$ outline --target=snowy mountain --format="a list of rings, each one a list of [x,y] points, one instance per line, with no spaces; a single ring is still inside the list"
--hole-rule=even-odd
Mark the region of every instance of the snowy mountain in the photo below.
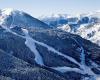
[[[61,17],[61,15],[56,17],[52,16],[54,17],[45,18],[47,17],[41,19],[42,21],[48,24],[48,25],[53,27],[56,28],[69,32],[75,34],[79,35],[84,38],[93,42],[99,45],[100,45],[100,39],[99,38],[100,34],[99,36],[100,32],[100,11],[95,12],[86,14],[81,14],[77,16],[67,16],[69,15]],[[57,18],[55,19],[52,18]],[[63,22],[65,23],[62,23]]]
[[[93,12],[85,14],[81,14],[73,15],[62,14],[54,15],[54,14],[50,16],[42,16],[38,18],[47,24],[52,27],[59,27],[67,24],[71,26],[72,27],[78,26],[78,27],[83,24],[91,24],[100,22],[100,11],[96,11],[98,12]]]
[[[24,20],[25,22],[21,22],[23,25],[19,25],[20,18],[22,17],[20,14],[16,14],[17,16],[18,17],[13,17],[16,21],[11,20],[11,23],[7,24],[4,24],[9,22],[10,18],[7,18],[8,20],[1,18],[0,30],[0,80],[96,80],[100,78],[100,47],[93,43],[80,37],[81,36],[76,35],[60,30],[56,28],[56,29],[47,28],[48,26],[45,29],[43,26],[37,26],[41,23],[45,24],[44,23],[38,20],[33,22],[32,24],[37,24],[36,28],[33,28],[34,26],[30,26],[33,27],[31,28],[25,25],[24,27],[24,23],[27,21]],[[17,22],[18,21],[18,25],[15,26],[15,22],[16,24]],[[26,16],[23,16],[23,19],[25,18],[24,17],[27,19],[27,18]],[[29,17],[28,18],[31,18],[33,20],[35,18]],[[10,16],[13,16],[14,14],[10,14]],[[10,11],[13,13],[16,11]],[[28,22],[30,24],[30,21]]]
[[[9,27],[10,26],[11,28],[17,26],[21,26],[33,28],[49,28],[49,26],[35,18],[34,18],[26,13],[25,13],[22,11],[20,11],[12,9],[7,8],[7,9],[0,10],[0,20],[1,24],[5,24],[4,25]],[[11,25],[9,24],[13,23],[13,25]]]
[[[74,34],[77,34],[83,37],[84,38],[89,40],[99,45],[100,45],[100,37],[99,39],[100,35],[100,23],[96,24],[88,25],[83,25],[79,27],[81,28],[78,28],[76,33]]]

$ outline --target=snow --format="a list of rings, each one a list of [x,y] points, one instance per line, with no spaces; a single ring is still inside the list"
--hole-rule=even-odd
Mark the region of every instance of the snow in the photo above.
[[[35,40],[28,35],[28,30],[26,29],[22,29],[24,34],[26,35],[24,37],[20,35],[19,35],[16,33],[12,31],[6,27],[3,26],[3,28],[15,35],[23,38],[26,39],[25,43],[28,48],[35,54],[35,60],[37,63],[38,64],[43,66],[44,65],[43,60],[41,56],[37,50],[35,44],[36,43],[47,48],[49,50],[57,54],[66,58],[74,63],[78,64],[81,68],[83,70],[81,70],[77,68],[65,67],[67,66],[59,67],[50,67],[53,69],[59,71],[63,73],[70,71],[72,71],[83,74],[87,74],[91,76],[91,80],[95,80],[97,75],[95,75],[91,69],[92,68],[87,67],[86,65],[82,65],[79,63],[73,58],[63,54],[63,53],[60,52],[51,47],[50,46],[43,43]],[[82,55],[84,52],[81,52]],[[84,60],[83,58],[82,60]]]
[[[2,18],[0,18],[0,25],[2,25],[4,21],[4,19]]]
[[[100,80],[100,76],[98,76],[97,75],[96,80]]]
[[[19,35],[16,33],[12,31],[8,28],[4,26],[2,26],[5,30],[13,34],[23,38],[26,39],[25,43],[28,48],[35,54],[35,62],[36,60],[37,64],[42,65],[44,65],[43,60],[41,56],[37,50],[35,44],[36,43],[47,48],[48,50],[53,52],[68,59],[69,60],[78,65],[81,66],[80,63],[79,63],[73,58],[63,54],[63,53],[60,52],[56,50],[52,47],[51,47],[48,45],[41,42],[35,40],[28,35],[28,30],[26,29],[22,29],[22,30],[25,35],[24,37],[20,35]]]
[[[28,30],[26,29],[22,29],[24,34],[25,34],[25,37],[22,36],[17,34],[17,33],[14,32],[10,30],[11,29],[7,27],[2,25],[3,28],[7,31],[13,34],[26,39],[25,43],[28,48],[35,54],[35,60],[38,64],[43,65],[44,65],[43,60],[41,56],[37,50],[35,44],[36,43],[47,48],[48,50],[53,52],[68,59],[69,60],[78,65],[81,66],[80,63],[78,63],[75,59],[64,54],[56,50],[52,47],[48,45],[41,42],[35,40],[28,35]],[[14,18],[13,16],[13,20],[10,26],[11,28],[14,20]]]
[[[82,50],[81,55],[81,64],[85,65],[85,55],[83,47],[81,45],[81,52]]]
[[[80,66],[81,66],[80,63],[79,63],[73,58],[62,53],[58,51],[52,47],[44,43],[37,41],[33,39],[35,43],[36,43],[47,48],[48,50],[54,52],[54,54],[57,54],[66,58],[72,62]]]
[[[73,68],[64,66],[62,67],[51,67],[54,69],[63,73],[67,72],[72,71],[83,74],[83,71],[77,68]]]
[[[9,32],[15,35],[23,38],[26,39],[25,43],[28,48],[29,46],[29,48],[35,55],[35,61],[38,63],[36,64],[44,65],[43,61],[41,56],[37,50],[33,39],[28,35],[28,30],[24,29],[22,29],[25,35],[25,37],[22,36],[17,34],[18,33],[16,33],[10,30],[12,29],[10,29],[13,25],[14,19],[14,15],[13,17],[12,24],[11,22],[9,29],[6,25],[5,27],[1,22],[0,26],[1,24],[3,29],[4,28],[7,32]]]
[[[17,34],[17,33],[14,32],[10,30],[11,29],[7,27],[2,25],[2,28],[6,30],[6,31],[11,33],[15,35],[23,38],[26,39],[25,43],[28,48],[33,52],[35,56],[35,62],[36,60],[37,64],[44,65],[43,61],[41,56],[37,50],[33,39],[28,35],[28,30],[24,29],[22,29],[23,31],[26,36],[25,37]]]
[[[81,63],[81,67],[83,72],[81,73],[86,74],[87,74],[91,76],[91,79],[89,78],[91,80],[95,80],[97,75],[92,71],[90,67],[88,67],[85,63],[85,56],[84,49],[80,43],[74,38],[72,38],[80,47],[81,52],[80,55]]]
[[[94,66],[92,67],[99,68],[100,66],[99,65],[91,60],[91,61],[92,66],[90,67]]]
[[[26,29],[22,29],[23,33],[27,36],[25,36],[26,40],[25,43],[28,48],[33,52],[35,56],[35,60],[38,64],[43,65],[44,65],[43,60],[40,54],[36,48],[35,42],[34,41],[28,34],[28,30]]]
[[[60,16],[64,16],[63,17],[63,19],[68,20],[68,18],[77,18],[77,20],[76,21],[70,20],[72,21],[68,21],[68,23],[65,23],[61,24],[59,22],[56,24],[59,24],[55,26],[58,27],[58,28],[63,30],[69,32],[80,35],[80,36],[93,42],[94,43],[98,44],[99,46],[100,44],[100,10],[96,11],[90,12],[87,13],[81,14],[76,15],[78,14],[73,15],[73,16],[65,14],[67,15],[65,16],[62,15],[64,14],[56,16],[55,15],[50,17],[49,15],[49,17],[45,17],[40,20],[42,20],[48,24],[51,25],[48,23],[51,23],[54,19],[54,18],[58,18],[56,19],[55,20],[55,24],[56,22],[56,21],[60,21],[62,18],[60,18]],[[86,17],[90,20],[89,21],[84,23],[80,23],[79,20],[83,20],[81,19],[85,17]],[[75,27],[71,28],[71,29],[70,31],[70,27],[66,26],[69,24],[77,24],[77,27]],[[60,26],[58,25],[60,24]]]
[[[11,15],[11,11],[12,12],[15,10],[11,8],[6,8],[0,11],[2,11],[2,14],[9,15]]]
[[[2,28],[6,30],[6,31],[11,33],[15,35],[23,38],[26,39],[25,43],[28,48],[33,52],[35,56],[35,62],[36,60],[37,64],[44,65],[43,61],[41,56],[37,50],[33,39],[28,35],[28,31],[26,29],[22,29],[24,33],[26,36],[24,37],[20,35],[19,35],[16,33],[10,30],[11,29],[5,26],[2,26]]]
[[[68,24],[64,25],[56,28],[63,30],[67,32],[71,32],[71,29],[69,25]]]
[[[58,54],[59,55],[64,57],[68,59],[74,63],[78,64],[80,67],[80,65],[75,59],[63,54],[63,53],[60,52],[56,50],[52,47],[48,46],[48,45],[41,42],[35,40],[31,38],[28,34],[28,30],[26,29],[22,29],[25,35],[26,41],[25,43],[28,48],[29,46],[29,48],[33,53],[34,51],[35,56],[35,60],[38,64],[43,65],[44,65],[43,62],[42,58],[36,48],[35,43],[36,43],[45,47],[49,50],[53,52]],[[23,38],[21,35],[19,35],[16,33],[10,30],[11,29],[6,26],[2,26],[4,25],[1,26],[7,31],[15,35],[19,36]],[[11,24],[10,27],[12,27],[14,21],[14,17],[13,15],[13,19]],[[32,44],[33,44],[33,45],[32,46]]]
[[[6,17],[7,18],[10,14],[11,16],[11,12],[15,11],[14,10],[10,8],[4,8],[6,9],[2,9],[1,11],[0,24],[0,25],[4,25]]]
[[[67,59],[76,64],[80,66],[80,69],[76,68],[73,68],[65,66],[59,67],[60,66],[56,67],[51,67],[51,68],[61,72],[64,73],[70,71],[72,71],[83,74],[87,74],[91,76],[91,80],[99,80],[100,78],[100,76],[96,75],[91,69],[91,68],[85,65],[85,57],[84,48],[82,46],[76,39],[72,38],[79,46],[79,47],[81,51],[80,55],[81,63],[81,64],[75,60],[75,59],[60,52],[54,48],[42,42],[40,42],[34,39],[28,34],[28,30],[27,29],[23,29],[22,27],[22,30],[25,35],[26,36],[22,36],[14,32],[10,29],[13,25],[14,20],[14,16],[13,15],[13,19],[11,24],[9,28],[7,26],[3,26],[4,19],[1,19],[0,21],[0,25],[2,25],[2,29],[3,28],[7,31],[17,36],[24,38],[26,41],[25,40],[25,45],[33,52],[35,56],[35,60],[37,64],[44,66],[46,65],[44,63],[42,57],[36,48],[36,44],[38,44],[42,46],[47,48],[47,49],[55,54],[59,55],[66,58]],[[11,10],[6,11],[8,12],[5,11],[5,12],[8,16],[10,14],[7,14],[11,12]],[[95,29],[97,32],[98,28],[97,30],[98,26],[97,28],[93,28],[92,30],[94,30]],[[93,63],[94,67],[96,65],[97,68],[97,64]],[[89,32],[89,31],[90,30],[86,31]]]
[[[100,23],[97,24],[88,26],[81,25],[79,29],[78,29],[76,34],[80,35],[80,36],[93,42],[94,43],[98,44],[99,46],[100,44]]]
[[[72,36],[72,38],[77,44],[78,45],[79,45],[81,51],[80,56],[81,61],[81,65],[85,65],[85,56],[84,49],[80,43],[74,38]]]
[[[23,13],[23,11],[19,11],[12,8],[6,8],[1,10],[1,14],[4,16],[4,15],[7,16],[11,15],[12,13],[16,13],[17,12],[21,14]]]

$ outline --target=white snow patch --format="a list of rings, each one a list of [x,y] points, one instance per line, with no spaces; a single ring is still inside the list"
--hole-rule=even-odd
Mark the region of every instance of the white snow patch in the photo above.
[[[100,80],[100,76],[97,76],[96,80]]]
[[[66,25],[60,26],[56,28],[63,30],[67,32],[71,32],[71,28],[70,27],[67,23]]]
[[[64,66],[62,67],[50,67],[52,68],[63,73],[67,72],[72,71],[83,74],[83,71],[77,68],[73,68]]]
[[[40,54],[36,48],[35,42],[34,41],[28,34],[28,30],[26,29],[22,29],[22,30],[26,36],[25,37],[26,39],[25,43],[28,48],[33,52],[35,56],[35,60],[38,64],[43,65],[44,65],[43,60]]]
[[[92,42],[97,44],[100,45],[100,23],[98,23],[94,25],[88,25],[90,24],[86,25],[81,25],[80,28],[78,28],[77,32],[74,34],[77,34],[84,38],[89,40],[92,41]]]
[[[11,15],[11,11],[12,12],[15,10],[11,8],[6,8],[2,10],[2,14],[9,15]]]

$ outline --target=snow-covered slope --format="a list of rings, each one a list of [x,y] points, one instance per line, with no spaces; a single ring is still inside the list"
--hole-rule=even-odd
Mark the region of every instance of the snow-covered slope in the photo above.
[[[100,45],[100,37],[99,39],[100,35],[99,36],[100,32],[100,11],[95,11],[97,12],[93,12],[85,14],[81,14],[77,16],[67,16],[69,15],[61,17],[60,18],[61,15],[56,17],[56,19],[53,20],[53,18],[55,18],[54,15],[52,19],[52,17],[44,18],[40,19],[43,21],[49,25],[52,26],[53,24],[54,28],[57,28],[65,31],[68,32],[79,35],[84,38],[89,40],[99,45]],[[51,22],[50,20],[51,18]],[[46,19],[46,22],[45,21]]]
[[[9,27],[10,26],[11,28],[15,26],[21,26],[33,28],[48,28],[50,27],[46,24],[35,18],[34,18],[26,13],[25,13],[22,11],[20,11],[12,9],[7,8],[7,9],[0,10],[0,23],[2,23],[4,25]],[[13,25],[11,26],[9,25],[13,22]]]
[[[19,20],[16,16],[13,16],[13,20],[11,20],[11,23],[7,24],[5,24],[5,19],[1,18],[0,31],[0,77],[1,75],[0,80],[2,77],[18,80],[96,80],[97,77],[97,80],[100,76],[100,47],[95,44],[91,43],[91,42],[80,37],[80,36],[69,33],[66,32],[58,29],[44,28],[40,29],[42,27],[36,29],[32,28],[29,27],[25,25],[25,26],[19,25],[19,24],[15,26],[14,23],[16,19],[19,21],[20,21],[20,17],[19,16]],[[39,23],[35,23],[36,25],[41,24]],[[25,21],[21,23],[24,25]],[[14,14],[10,14],[11,17]],[[10,19],[11,18],[8,18],[8,22]],[[9,11],[7,12],[13,12],[11,11],[13,10]],[[3,12],[3,13],[5,18],[5,14]],[[27,23],[30,23],[30,21],[28,22],[27,20]],[[9,17],[7,13],[6,16],[8,16]],[[20,16],[20,14],[16,14],[18,15]]]
[[[68,15],[64,14],[63,15],[61,14],[56,15],[52,14],[51,16],[42,16],[37,19],[39,19],[47,24],[52,27],[56,27],[62,25],[62,24],[66,24],[67,22],[66,18],[67,18]]]
[[[83,24],[79,26],[81,27],[76,27],[72,29],[69,25],[66,25],[59,27],[58,28],[67,32],[69,32],[75,34],[82,36],[81,37],[91,41],[94,43],[98,44],[100,47],[100,23],[95,23],[91,24]]]
[[[99,45],[100,45],[100,23],[96,24],[90,25],[85,26],[85,25],[80,26],[80,28],[78,28],[76,34],[77,34],[83,37],[84,38],[89,40]]]
[[[59,27],[67,24],[73,26],[75,25],[80,26],[82,24],[89,24],[96,23],[100,22],[100,11],[95,11],[97,12],[93,12],[81,14],[74,15],[60,14],[56,15],[46,16],[44,16],[38,18],[47,24],[52,27]]]

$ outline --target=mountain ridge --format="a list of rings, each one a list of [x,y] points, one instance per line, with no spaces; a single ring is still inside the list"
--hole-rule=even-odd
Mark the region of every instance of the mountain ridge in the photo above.
[[[4,24],[7,26],[10,26],[11,22],[13,22],[13,26],[17,26],[15,25],[20,26],[24,26],[25,27],[26,26],[32,28],[45,28],[45,29],[50,27],[46,24],[37,19],[22,11],[11,9],[7,8],[9,9],[5,9],[1,10],[0,16],[1,20],[0,18],[1,22],[0,20],[1,24]],[[4,22],[5,23],[3,23],[3,22]],[[30,22],[30,23],[29,24],[29,22]]]
[[[69,33],[55,28],[51,29],[52,28],[38,28],[36,29],[27,27],[24,23],[23,21],[22,24],[25,26],[20,25],[16,25],[15,27],[13,20],[11,20],[11,23],[7,24],[6,25],[1,23],[0,26],[0,52],[1,54],[0,59],[2,63],[0,63],[0,74],[2,79],[3,75],[6,79],[8,77],[12,79],[19,80],[27,80],[25,79],[32,80],[85,80],[89,79],[92,80],[96,80],[100,75],[99,71],[100,67],[100,54],[99,56],[100,48],[98,45],[94,44],[89,41],[82,38],[78,35]],[[33,22],[38,25],[41,22],[37,22],[37,24],[34,20]],[[15,17],[12,18],[16,18],[20,20],[20,15],[19,18]],[[5,22],[7,20],[4,20],[4,24]],[[8,17],[8,21],[10,20]],[[30,21],[27,22],[30,23]]]
[[[100,45],[100,39],[99,38],[100,34],[99,36],[100,28],[100,11],[95,11],[97,12],[94,12],[86,14],[81,14],[77,16],[70,16],[69,18],[67,14],[67,16],[59,15],[55,17],[56,16],[51,17],[53,16],[49,17],[45,18],[45,17],[41,19],[39,20],[41,20],[50,26],[54,28],[57,28],[65,31],[68,32],[79,35],[84,38],[88,40],[92,41],[92,42],[97,44]]]

